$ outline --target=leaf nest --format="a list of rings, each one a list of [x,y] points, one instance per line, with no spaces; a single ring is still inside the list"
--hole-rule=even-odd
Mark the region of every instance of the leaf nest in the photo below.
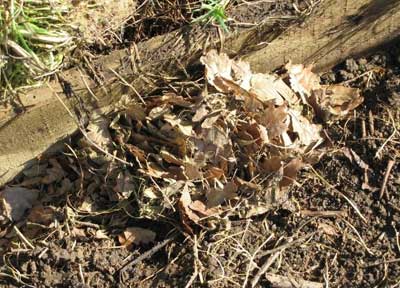
[[[200,59],[205,67],[205,76],[210,87],[198,93],[179,95],[175,92],[146,98],[145,105],[126,98],[122,100],[119,111],[111,123],[97,115],[89,127],[89,138],[109,151],[118,146],[117,156],[131,163],[132,167],[126,166],[119,171],[113,191],[119,198],[126,199],[133,195],[138,202],[142,216],[153,218],[177,212],[186,231],[193,234],[193,227],[212,227],[214,220],[229,216],[250,217],[267,211],[275,205],[288,204],[287,189],[295,180],[297,173],[303,166],[317,162],[324,150],[322,126],[312,121],[326,121],[343,117],[363,101],[357,89],[337,85],[331,86],[320,85],[319,77],[311,72],[311,67],[287,63],[287,73],[283,75],[253,73],[247,62],[230,60],[227,55],[212,50]]]

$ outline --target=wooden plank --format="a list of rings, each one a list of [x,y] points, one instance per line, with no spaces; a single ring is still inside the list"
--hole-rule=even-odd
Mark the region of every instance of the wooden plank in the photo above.
[[[246,55],[243,60],[250,62],[254,70],[258,72],[266,72],[277,67],[290,60],[294,63],[315,64],[315,71],[322,71],[328,69],[347,58],[360,56],[373,51],[394,40],[400,36],[400,1],[396,0],[325,0],[323,5],[317,11],[316,16],[308,18],[301,27],[293,27],[282,34],[269,45],[262,49]]]

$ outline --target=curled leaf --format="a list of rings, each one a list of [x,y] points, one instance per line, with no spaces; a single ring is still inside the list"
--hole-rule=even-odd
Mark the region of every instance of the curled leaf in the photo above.
[[[154,241],[156,236],[156,233],[148,229],[146,229],[138,227],[127,227],[119,236],[118,234],[118,239],[121,245],[131,248],[134,245],[147,244]]]
[[[233,182],[227,182],[229,183],[225,184],[223,189],[213,188],[208,191],[207,191],[206,195],[207,199],[207,207],[210,208],[215,207],[223,203],[224,201],[232,199],[236,197],[237,195],[236,193],[238,189],[237,185]]]
[[[31,208],[35,200],[38,198],[39,192],[38,190],[33,190],[21,187],[6,187],[4,190],[0,191],[0,215],[7,218],[12,221],[19,221],[23,216],[26,211]]]

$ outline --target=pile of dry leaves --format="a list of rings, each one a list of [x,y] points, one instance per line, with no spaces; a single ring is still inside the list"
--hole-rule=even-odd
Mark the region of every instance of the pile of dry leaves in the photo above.
[[[320,126],[312,121],[342,118],[363,101],[358,90],[338,85],[328,86],[319,85],[319,77],[311,72],[310,66],[286,64],[287,74],[281,77],[271,74],[253,74],[247,62],[230,60],[227,55],[212,50],[200,60],[206,67],[206,77],[214,92],[204,91],[199,95],[185,97],[171,93],[149,99],[146,106],[140,108],[136,105],[127,109],[126,116],[133,130],[117,133],[118,144],[133,157],[142,176],[149,179],[143,193],[154,214],[177,209],[187,232],[192,233],[192,224],[209,225],[212,218],[233,215],[248,217],[265,212],[273,205],[281,203],[287,199],[287,187],[293,182],[299,169],[319,158],[322,150],[315,149],[324,141]],[[125,173],[120,175],[122,184],[133,176]]]
[[[117,172],[113,185],[114,200],[119,201],[133,197],[137,200],[142,216],[154,218],[174,212],[179,212],[184,229],[191,234],[195,226],[209,227],[215,219],[229,216],[250,217],[267,211],[272,205],[284,202],[287,198],[287,189],[295,180],[297,172],[303,167],[318,160],[322,152],[321,145],[324,139],[321,123],[345,116],[363,101],[358,90],[338,85],[327,86],[321,85],[319,77],[311,72],[311,68],[289,63],[286,67],[287,73],[282,75],[252,73],[248,63],[229,59],[227,55],[212,50],[201,58],[209,87],[198,94],[168,92],[160,96],[147,97],[144,105],[125,97],[111,121],[97,114],[92,114],[92,122],[87,129],[86,137],[105,153],[113,164],[108,166],[108,172],[113,166]],[[17,194],[11,195],[8,187],[0,193],[3,206],[3,216],[12,220],[20,215],[20,210],[30,209],[29,199],[36,198],[36,194],[16,201]],[[144,232],[138,228],[131,227],[118,237],[121,243],[127,245],[139,243],[143,240],[133,238]],[[145,243],[154,239],[155,234],[146,233]],[[81,209],[87,208],[88,204],[83,202]]]

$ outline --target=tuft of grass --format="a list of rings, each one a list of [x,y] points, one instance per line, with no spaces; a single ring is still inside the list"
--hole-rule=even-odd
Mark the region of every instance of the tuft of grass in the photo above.
[[[45,77],[55,72],[60,66],[67,51],[72,48],[73,42],[73,38],[68,31],[71,30],[65,15],[69,12],[69,4],[65,3],[61,0],[10,0],[0,7],[0,102],[4,102],[9,101],[16,92],[21,89],[33,85]]]
[[[194,10],[194,12],[199,12],[204,14],[192,20],[192,23],[204,23],[206,24],[211,23],[215,23],[221,27],[225,32],[229,32],[226,22],[228,18],[226,15],[226,8],[230,0],[204,0],[201,5],[199,9]]]

